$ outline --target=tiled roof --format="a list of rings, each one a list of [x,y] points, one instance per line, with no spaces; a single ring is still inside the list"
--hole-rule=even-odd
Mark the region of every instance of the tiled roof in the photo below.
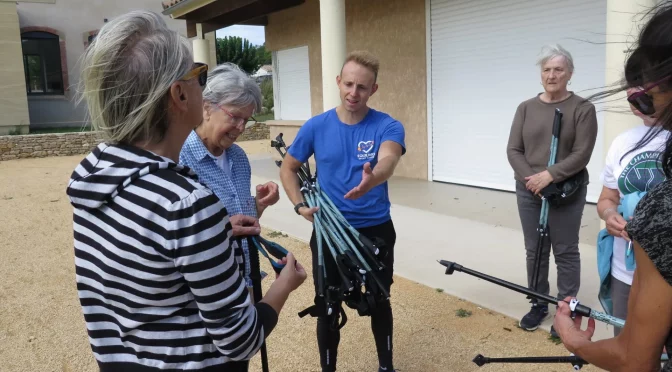
[[[161,2],[164,10],[168,8],[172,7],[183,1],[187,1],[185,0],[165,0]]]

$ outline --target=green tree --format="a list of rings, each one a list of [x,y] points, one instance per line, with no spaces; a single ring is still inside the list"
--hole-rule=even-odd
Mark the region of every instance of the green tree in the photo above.
[[[272,57],[271,52],[266,50],[265,47],[265,43],[262,45],[257,47],[257,62],[259,66],[272,64]]]
[[[228,62],[236,64],[243,70],[251,74],[258,68],[257,55],[257,48],[249,42],[249,40],[234,36],[228,36],[224,38],[218,38],[216,42],[216,46],[217,64]]]
[[[264,113],[270,112],[270,111],[274,106],[273,87],[273,83],[271,79],[266,79],[260,83],[260,87],[262,94],[263,99],[262,100],[262,105]]]

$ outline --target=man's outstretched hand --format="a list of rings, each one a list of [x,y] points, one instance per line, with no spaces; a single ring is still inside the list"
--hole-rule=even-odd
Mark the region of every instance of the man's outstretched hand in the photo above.
[[[359,185],[352,189],[345,195],[345,199],[355,200],[367,193],[371,189],[375,186],[374,183],[375,182],[373,172],[369,162],[364,165],[362,175],[362,180]]]

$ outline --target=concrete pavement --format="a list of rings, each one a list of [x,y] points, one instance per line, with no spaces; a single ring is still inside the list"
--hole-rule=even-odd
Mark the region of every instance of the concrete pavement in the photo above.
[[[390,181],[390,193],[393,204],[391,211],[397,234],[397,242],[395,248],[395,274],[434,288],[440,288],[450,294],[518,320],[528,311],[530,305],[524,295],[463,273],[456,272],[450,276],[445,275],[445,268],[436,261],[442,259],[456,262],[473,270],[524,286],[526,282],[525,255],[522,233],[516,207],[515,195],[511,193],[396,178]],[[603,311],[597,298],[599,279],[597,272],[595,238],[600,225],[593,205],[587,205],[583,216],[580,248],[582,264],[581,288],[578,297],[581,303],[599,311]],[[291,203],[280,186],[281,199],[276,205],[267,209],[260,221],[263,225],[307,242],[311,233],[311,225],[293,212]],[[269,181],[280,184],[277,167],[269,155],[250,155],[253,174],[252,179],[253,191],[255,185]],[[597,322],[594,340],[612,337],[613,327]],[[551,272],[549,278],[551,286],[551,295],[557,295],[555,264],[551,255]],[[552,315],[544,323],[541,328],[548,331],[552,323]],[[550,313],[554,314],[554,307],[550,306]]]

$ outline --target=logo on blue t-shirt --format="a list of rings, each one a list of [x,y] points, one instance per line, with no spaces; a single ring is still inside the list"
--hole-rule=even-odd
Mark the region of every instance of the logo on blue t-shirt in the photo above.
[[[360,141],[357,146],[357,158],[360,160],[371,160],[375,158],[376,151],[371,152],[374,147],[374,143],[373,139],[368,141]]]

